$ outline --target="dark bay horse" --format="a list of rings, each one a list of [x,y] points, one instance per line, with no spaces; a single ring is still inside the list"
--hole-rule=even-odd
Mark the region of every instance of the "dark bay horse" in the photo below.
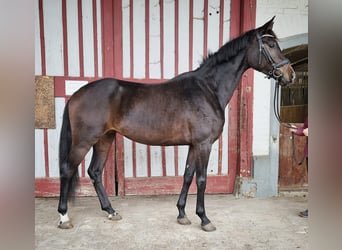
[[[272,30],[274,16],[270,21],[258,28],[247,32],[241,36],[227,43],[216,52],[208,56],[196,70],[182,74],[164,83],[158,84],[142,84],[109,78],[95,81],[81,88],[72,95],[65,108],[60,140],[60,196],[58,210],[60,217],[59,227],[64,229],[73,227],[67,213],[67,201],[73,193],[78,179],[78,166],[92,146],[93,154],[88,173],[93,183],[101,205],[102,210],[108,212],[109,219],[116,220],[121,219],[120,215],[113,209],[102,184],[102,173],[109,149],[117,132],[137,142],[146,144],[167,146],[172,145],[189,145],[183,184],[177,205],[179,212],[177,220],[182,225],[191,224],[185,213],[185,208],[189,187],[196,172],[197,196],[196,214],[200,217],[202,229],[206,231],[212,231],[216,229],[206,215],[204,203],[204,195],[206,187],[208,161],[212,145],[218,138],[222,132],[225,119],[224,111],[244,72],[250,68],[257,70],[276,80],[282,85],[292,84],[295,74],[290,62],[281,53],[276,36]]]

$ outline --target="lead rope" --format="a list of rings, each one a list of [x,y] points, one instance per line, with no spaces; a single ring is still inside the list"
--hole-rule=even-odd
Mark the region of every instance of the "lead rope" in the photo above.
[[[288,128],[293,128],[290,123],[285,123],[281,122],[280,116],[279,105],[278,106],[279,100],[279,87],[280,85],[278,81],[276,81],[274,95],[274,114],[280,125],[281,125]],[[305,156],[304,155],[300,161],[297,160],[297,159],[295,147],[295,133],[293,132],[291,132],[291,138],[292,144],[291,142],[292,148],[292,155],[294,162],[298,165],[302,165],[303,162],[305,158]]]

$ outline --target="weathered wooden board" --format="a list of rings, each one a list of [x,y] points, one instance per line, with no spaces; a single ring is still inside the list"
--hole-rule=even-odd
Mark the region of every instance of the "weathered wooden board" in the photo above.
[[[52,129],[56,127],[55,114],[54,88],[54,78],[50,76],[36,76],[35,79],[36,92],[35,103],[35,128],[47,128]]]

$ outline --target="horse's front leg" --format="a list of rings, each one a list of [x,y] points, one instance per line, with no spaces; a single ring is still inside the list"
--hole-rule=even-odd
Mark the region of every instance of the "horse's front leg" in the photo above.
[[[193,150],[191,146],[190,146],[185,170],[183,178],[183,184],[181,192],[177,203],[177,207],[179,211],[179,216],[178,214],[177,220],[179,224],[186,225],[191,224],[191,222],[187,217],[185,211],[186,202],[189,188],[192,182],[195,170],[195,167],[193,159]]]
[[[207,217],[206,215],[204,201],[204,196],[206,187],[207,175],[207,166],[209,159],[211,148],[211,144],[207,143],[209,144],[204,144],[200,145],[199,149],[199,153],[197,154],[196,165],[196,177],[197,191],[197,195],[196,214],[200,217],[201,221],[201,226],[204,231],[212,231],[216,230],[216,228],[210,221]]]

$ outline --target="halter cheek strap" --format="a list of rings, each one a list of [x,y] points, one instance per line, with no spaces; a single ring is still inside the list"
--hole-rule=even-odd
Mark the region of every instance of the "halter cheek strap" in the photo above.
[[[267,75],[268,78],[273,78],[276,80],[278,80],[281,76],[282,78],[282,74],[279,75],[278,76],[276,72],[277,70],[278,69],[284,65],[289,64],[290,62],[287,58],[277,63],[275,62],[270,53],[264,45],[262,38],[266,37],[270,37],[274,38],[274,36],[269,34],[265,34],[261,36],[258,33],[256,34],[259,46],[259,56],[258,63],[261,64],[261,55],[263,54],[267,60],[270,65],[271,63],[272,69]]]

